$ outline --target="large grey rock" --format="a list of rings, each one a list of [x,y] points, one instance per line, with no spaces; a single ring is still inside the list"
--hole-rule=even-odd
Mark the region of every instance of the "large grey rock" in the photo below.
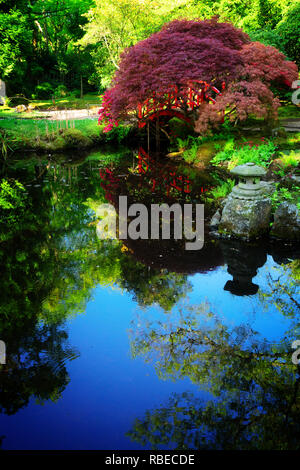
[[[219,227],[219,232],[224,236],[234,235],[233,236],[244,239],[257,238],[270,231],[271,202],[269,198],[247,199],[239,199],[229,196],[224,207]]]
[[[210,222],[210,228],[213,229],[217,228],[220,222],[221,216],[221,214],[220,209],[218,209],[213,216]]]
[[[271,236],[273,237],[287,240],[298,241],[300,240],[300,220],[299,211],[296,205],[288,202],[282,202],[279,206],[275,212],[274,217],[274,222],[272,226],[271,232]]]

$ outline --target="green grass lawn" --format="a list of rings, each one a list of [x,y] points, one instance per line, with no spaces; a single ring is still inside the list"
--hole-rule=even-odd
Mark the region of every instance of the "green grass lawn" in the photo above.
[[[63,121],[54,121],[38,119],[25,119],[8,118],[0,120],[0,130],[3,137],[11,150],[17,150],[28,149],[46,151],[60,151],[70,148],[87,148],[99,143],[103,140],[102,126],[98,126],[97,119],[86,119]]]
[[[31,103],[33,105],[37,108],[41,110],[50,109],[56,107],[59,109],[84,109],[88,107],[93,105],[95,106],[100,105],[102,95],[95,93],[90,93],[85,95],[81,98],[75,98],[72,94],[62,98],[55,99],[55,104],[53,104],[52,100],[32,100]]]
[[[8,132],[6,133],[12,134],[31,139],[38,136],[41,138],[57,132],[62,129],[66,129],[75,128],[80,130],[84,135],[98,134],[100,126],[98,126],[97,119],[89,119],[67,120],[58,121],[42,119],[19,119],[14,117],[0,120],[0,128]]]
[[[92,118],[69,120],[24,119],[10,118],[0,119],[0,155],[2,143],[11,150],[15,151],[25,149],[46,152],[57,152],[69,149],[89,148],[99,144],[113,142],[118,144],[125,140],[130,130],[130,126],[119,126],[109,133],[103,133],[104,124],[99,126],[96,118]]]
[[[65,97],[55,99],[55,103],[54,105],[51,99],[47,100],[29,100],[27,103],[34,107],[34,111],[28,111],[16,113],[15,107],[11,107],[6,105],[0,106],[0,118],[12,118],[16,117],[24,119],[34,119],[39,117],[39,111],[56,110],[67,110],[85,109],[90,108],[94,106],[99,106],[101,102],[101,96],[97,93],[90,93],[83,96],[83,98],[75,98],[72,94]]]

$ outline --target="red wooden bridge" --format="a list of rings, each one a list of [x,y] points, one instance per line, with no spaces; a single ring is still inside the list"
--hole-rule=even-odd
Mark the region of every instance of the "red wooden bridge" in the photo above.
[[[217,96],[223,93],[213,85],[201,80],[196,81],[194,80],[179,89],[176,85],[170,85],[168,93],[157,92],[153,92],[151,96],[142,103],[139,103],[137,111],[138,124],[139,128],[143,128],[147,122],[158,120],[162,121],[165,117],[169,118],[176,117],[189,123],[192,123],[192,111],[197,109],[205,102],[215,102]],[[106,123],[106,127],[104,128],[104,132],[109,132],[113,127],[118,126],[118,122],[114,122],[110,113],[110,108],[111,100],[109,96],[104,95],[102,106],[99,110],[99,123]],[[225,82],[222,82],[222,91],[225,87]]]
[[[170,91],[167,93],[154,92],[152,96],[143,103],[138,104],[138,124],[140,129],[145,126],[147,122],[163,116],[176,117],[190,123],[191,119],[189,118],[188,113],[200,107],[202,103],[211,101],[210,102],[214,103],[217,95],[221,95],[221,91],[214,86],[204,81],[194,81],[179,90],[177,86],[170,86]],[[222,84],[222,91],[225,87],[224,81]]]

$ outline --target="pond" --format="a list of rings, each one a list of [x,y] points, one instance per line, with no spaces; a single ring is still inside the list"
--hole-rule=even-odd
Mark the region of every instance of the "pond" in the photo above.
[[[2,211],[0,242],[0,339],[6,343],[6,364],[0,365],[0,440],[3,449],[235,449],[295,449],[299,447],[300,431],[300,370],[292,343],[299,338],[299,248],[291,245],[266,242],[245,243],[211,239],[206,227],[204,248],[197,251],[186,251],[181,240],[101,240],[97,235],[97,207],[105,201],[115,205],[119,195],[127,195],[131,202],[201,202],[205,204],[205,219],[209,219],[212,209],[207,193],[218,181],[219,175],[168,162],[137,160],[134,152],[107,149],[80,156],[43,157],[21,156],[4,169],[7,181],[18,180],[24,187],[16,211]]]

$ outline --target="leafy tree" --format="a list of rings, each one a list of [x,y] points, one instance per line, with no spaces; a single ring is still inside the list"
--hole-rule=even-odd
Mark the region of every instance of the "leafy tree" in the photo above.
[[[119,69],[116,73],[113,82],[113,86],[107,95],[108,107],[114,120],[124,117],[137,108],[139,104],[152,97],[157,92],[162,96],[176,86],[181,91],[191,81],[203,80],[219,87],[224,80],[228,81],[233,78],[237,67],[241,64],[239,52],[243,44],[249,42],[248,36],[228,23],[218,23],[216,19],[211,20],[199,21],[176,20],[165,25],[161,31],[138,43],[124,52],[121,58]]]
[[[160,26],[163,22],[156,9],[156,3],[151,0],[121,0],[117,2],[114,0],[95,0],[95,6],[91,8],[87,14],[88,22],[85,27],[85,35],[81,41],[82,45],[96,45],[92,55],[96,63],[99,75],[102,77],[101,84],[104,87],[108,85],[112,75],[118,67],[119,57],[125,48],[132,46],[137,42],[145,38]]]
[[[0,42],[1,46],[0,51],[0,78],[5,79],[9,77],[13,72],[20,73],[19,69],[24,70],[24,62],[26,55],[30,50],[30,42],[31,36],[30,31],[28,31],[27,19],[23,16],[21,12],[17,10],[13,10],[9,13],[0,13]]]
[[[258,43],[251,43],[248,36],[228,23],[221,23],[214,19],[199,21],[176,20],[165,25],[160,32],[152,35],[147,39],[126,50],[122,55],[120,65],[115,75],[112,88],[105,93],[103,103],[104,109],[100,119],[109,119],[109,123],[130,117],[145,101],[154,95],[159,99],[176,88],[185,113],[192,121],[196,119],[195,130],[202,133],[207,132],[209,126],[223,122],[224,112],[233,121],[246,119],[249,114],[266,118],[275,117],[279,104],[270,87],[275,83],[280,86],[289,85],[298,77],[298,70],[296,64],[286,61],[285,56],[274,48]],[[197,90],[197,80],[202,80],[220,89],[225,85],[225,92],[217,96],[214,106],[207,102],[200,106],[198,114],[188,108],[187,99],[184,91],[188,85]]]
[[[281,21],[277,24],[276,29],[282,41],[285,50],[289,58],[295,61],[299,66],[300,62],[300,2],[296,0],[295,4],[294,2],[285,10]]]
[[[17,2],[13,1],[5,2],[5,6],[0,14],[0,39],[2,47],[0,53],[0,66],[2,78],[9,77],[8,88],[9,94],[22,92],[28,94],[33,92],[35,86],[42,82],[49,82],[55,86],[64,81],[68,86],[80,88],[81,76],[87,84],[88,78],[93,72],[93,65],[91,56],[78,48],[77,42],[83,35],[82,27],[88,20],[82,15],[87,12],[93,2],[92,0],[63,0],[59,3],[55,0],[38,0],[27,2],[23,1]]]
[[[207,131],[209,125],[213,126],[223,121],[224,116],[233,122],[242,121],[253,115],[268,120],[277,119],[277,110],[280,105],[280,101],[276,96],[280,87],[289,86],[289,88],[298,75],[298,69],[295,63],[286,60],[286,57],[275,48],[271,46],[266,46],[258,42],[254,42],[244,46],[241,51],[240,56],[243,62],[236,74],[235,78],[228,86],[223,94],[218,97],[214,106],[205,105],[200,115],[195,127],[196,131],[203,133]]]

